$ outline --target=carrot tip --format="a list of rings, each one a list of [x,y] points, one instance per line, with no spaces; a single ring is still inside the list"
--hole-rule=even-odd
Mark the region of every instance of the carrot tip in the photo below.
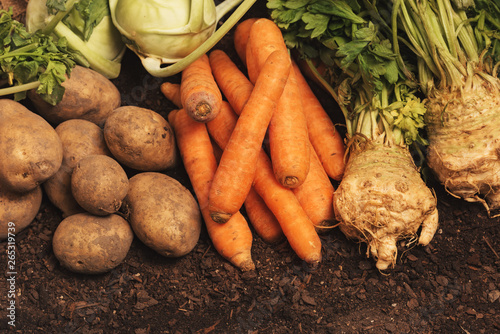
[[[255,270],[255,265],[253,261],[251,260],[247,260],[246,262],[240,263],[238,267],[239,267],[241,271],[245,272],[246,271],[250,271]]]
[[[214,221],[218,223],[226,223],[232,216],[231,214],[222,212],[211,212],[210,215],[213,221]]]

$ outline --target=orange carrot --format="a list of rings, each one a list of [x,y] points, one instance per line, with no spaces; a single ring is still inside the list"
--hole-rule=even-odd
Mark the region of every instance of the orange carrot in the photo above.
[[[323,232],[332,227],[336,222],[334,210],[332,203],[333,203],[334,188],[320,161],[315,151],[311,149],[311,155],[309,172],[303,184],[292,190],[319,233]]]
[[[247,215],[251,224],[254,228],[256,233],[267,243],[277,243],[284,237],[283,232],[276,218],[259,195],[255,191],[252,186],[245,200],[244,205]],[[237,121],[236,115],[228,102],[224,101],[218,117],[206,124],[209,132],[216,144],[214,148],[224,149],[228,142]]]
[[[309,172],[310,164],[310,152],[309,137],[306,119],[302,107],[299,90],[295,79],[295,75],[291,71],[286,85],[275,112],[271,120],[268,132],[270,155],[273,166],[274,173],[278,181],[284,186],[290,188],[295,188],[301,185],[305,180]]]
[[[182,104],[180,94],[180,84],[174,83],[172,83],[167,81],[163,83],[162,83],[160,87],[160,89],[164,96],[178,108],[182,108]]]
[[[254,87],[254,86],[244,74],[224,51],[216,49],[212,51],[209,56],[210,64],[212,68],[213,75],[220,89],[229,103],[238,114],[240,113],[247,101]]]
[[[256,163],[269,123],[283,90],[290,72],[291,61],[287,52],[279,50],[270,55],[266,61],[257,80],[254,88],[238,120],[229,142],[225,148],[211,186],[209,197],[209,209],[213,220],[220,223],[224,223],[235,213],[240,209],[251,187],[255,172]]]
[[[262,150],[257,163],[258,174],[256,173],[254,181],[254,188],[262,197],[270,209],[279,221],[283,231],[290,245],[297,255],[309,264],[316,264],[321,261],[321,241],[312,222],[298,201],[292,190],[284,187],[275,179],[271,161]]]
[[[304,111],[307,121],[310,141],[329,177],[336,180],[341,180],[345,167],[344,154],[345,156],[345,145],[341,135],[337,130],[335,126],[318,99],[315,95],[305,78],[302,74],[297,64],[293,63],[294,72],[301,95]]]
[[[241,22],[236,26],[234,36],[233,38],[234,42],[234,46],[237,53],[239,57],[246,66],[246,48],[250,30],[253,24],[258,18],[250,18]]]
[[[269,55],[274,51],[279,50],[287,50],[286,44],[285,44],[282,33],[278,26],[271,20],[266,18],[265,18],[258,18],[251,26],[246,47],[246,61],[248,76],[251,82],[254,83],[258,76],[261,68]]]
[[[181,96],[181,104],[188,114],[195,120],[201,122],[206,122],[216,117],[219,111],[222,100],[222,95],[213,77],[207,54],[204,54],[182,71],[180,92]]]
[[[290,245],[299,257],[309,263],[314,264],[321,260],[321,242],[313,224],[302,207],[297,198],[291,190],[282,186],[277,181],[272,170],[272,164],[264,150],[261,148],[258,156],[257,165],[254,182],[254,188],[264,201],[269,209],[274,215],[279,223],[282,230]],[[220,147],[225,148],[238,121],[237,116],[230,108],[222,108],[218,117],[207,124],[208,130],[213,139],[217,142]]]
[[[182,159],[200,206],[201,211],[210,237],[215,248],[220,255],[244,271],[253,270],[255,266],[251,256],[252,234],[247,222],[239,212],[233,215],[226,224],[218,224],[211,219],[208,209],[208,195],[211,183],[217,167],[212,145],[205,124],[192,120],[184,110],[180,109],[169,112],[168,119],[174,130]]]
[[[254,228],[256,232],[266,243],[273,244],[280,242],[284,239],[284,235],[281,226],[272,212],[262,198],[252,186],[245,201],[244,206],[248,217],[251,224]]]
[[[285,187],[294,188],[303,183],[309,170],[310,149],[307,124],[303,110],[299,91],[294,73],[291,72],[289,78],[269,126],[269,149],[275,175],[279,182]],[[249,33],[246,57],[248,65],[248,74],[251,82],[258,76],[263,65],[270,53],[276,50],[287,50],[281,30],[274,22],[268,19],[262,18],[254,22]]]

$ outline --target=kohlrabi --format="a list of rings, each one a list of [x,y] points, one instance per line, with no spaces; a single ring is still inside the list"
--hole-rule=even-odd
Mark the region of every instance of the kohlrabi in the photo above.
[[[30,0],[27,7],[26,16],[26,26],[29,32],[40,30],[47,34],[52,34],[60,38],[64,36],[67,40],[70,48],[80,53],[82,57],[77,60],[80,65],[87,66],[100,73],[110,79],[118,77],[121,69],[121,60],[126,48],[118,31],[114,26],[110,16],[109,4],[107,0]]]
[[[165,77],[173,75],[181,71],[189,64],[216,44],[239,20],[257,0],[245,0],[218,30],[216,26],[219,20],[232,9],[242,2],[242,0],[226,0],[217,5],[211,0],[109,0],[112,20],[116,28],[120,31],[127,46],[139,56],[145,69],[154,76]]]

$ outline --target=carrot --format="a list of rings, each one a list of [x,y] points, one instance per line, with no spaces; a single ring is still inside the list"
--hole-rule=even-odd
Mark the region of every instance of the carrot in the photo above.
[[[287,50],[286,44],[285,44],[282,33],[278,26],[271,20],[266,18],[265,18],[258,18],[251,26],[246,46],[246,61],[248,76],[251,82],[254,83],[258,76],[260,71],[266,59],[273,51],[280,50]]]
[[[284,187],[295,188],[303,184],[309,172],[310,164],[310,152],[309,137],[306,119],[302,107],[300,95],[294,73],[291,72],[288,80],[275,112],[271,120],[268,132],[270,154],[274,172],[276,178]]]
[[[262,150],[256,166],[260,173],[256,173],[254,181],[254,188],[262,197],[279,222],[284,234],[292,248],[299,257],[309,264],[316,264],[321,261],[321,241],[313,224],[291,189],[283,187],[275,178],[271,162],[267,155]]]
[[[239,114],[246,103],[254,87],[254,86],[244,74],[224,51],[218,49],[212,51],[209,56],[209,59],[213,74],[217,84],[227,100],[235,111]]]
[[[235,49],[239,57],[246,66],[246,49],[247,43],[251,28],[253,24],[258,18],[250,18],[241,22],[236,26],[233,39]]]
[[[321,242],[313,224],[309,218],[291,189],[283,187],[276,179],[273,172],[271,161],[261,147],[258,158],[254,181],[254,189],[259,194],[278,221],[283,232],[291,247],[300,258],[311,264],[317,264],[321,259]],[[214,120],[207,123],[207,127],[210,134],[220,147],[225,148],[238,121],[237,116],[231,108],[222,108],[218,117]]]
[[[345,145],[341,135],[337,130],[335,126],[318,99],[315,95],[296,63],[293,62],[293,68],[302,99],[305,117],[306,117],[310,141],[329,177],[336,180],[341,180],[344,172],[345,166],[344,156],[345,154]]]
[[[178,108],[182,108],[182,104],[180,94],[180,84],[174,83],[172,83],[167,81],[163,83],[162,83],[160,87],[160,89],[164,96]]]
[[[225,148],[211,186],[209,197],[209,208],[213,220],[220,223],[224,223],[235,213],[240,209],[251,187],[255,172],[256,163],[268,126],[285,85],[290,72],[291,61],[287,52],[279,50],[271,54],[266,61],[257,80],[254,88],[248,100],[243,109],[229,142]]]
[[[289,78],[269,126],[269,149],[275,175],[279,182],[285,187],[294,188],[303,183],[309,170],[310,162],[310,152],[309,137],[306,119],[303,110],[299,91],[294,73],[290,72]],[[256,20],[251,28],[248,39],[246,57],[248,65],[248,74],[251,82],[258,76],[261,69],[269,54],[276,50],[287,50],[281,30],[273,21],[264,18]]]
[[[244,206],[248,217],[251,224],[254,228],[256,232],[266,243],[273,244],[280,242],[284,239],[284,235],[281,226],[272,212],[262,198],[252,186],[245,201]]]
[[[213,77],[207,54],[204,54],[182,71],[181,84],[180,90],[182,106],[193,119],[200,122],[206,122],[216,117],[219,111],[222,100],[222,95]]]
[[[239,212],[233,215],[226,224],[218,224],[211,219],[208,209],[208,196],[211,183],[217,167],[217,163],[213,152],[213,148],[205,124],[193,121],[183,109],[169,112],[168,119],[174,130],[182,159],[200,206],[201,211],[210,237],[215,248],[219,254],[243,271],[253,270],[255,266],[251,257],[252,233],[245,218]]]
[[[324,232],[327,228],[331,228],[336,222],[333,203],[334,188],[320,161],[315,151],[311,149],[311,155],[309,172],[303,184],[293,189],[293,191],[299,202],[315,226],[318,232]]]
[[[244,205],[247,215],[251,224],[254,228],[256,233],[267,243],[276,243],[284,237],[283,232],[275,216],[269,209],[265,203],[252,187],[249,192],[245,200]],[[209,132],[216,144],[215,147],[223,150],[229,141],[233,129],[237,121],[237,117],[229,103],[224,101],[218,117],[206,124]]]

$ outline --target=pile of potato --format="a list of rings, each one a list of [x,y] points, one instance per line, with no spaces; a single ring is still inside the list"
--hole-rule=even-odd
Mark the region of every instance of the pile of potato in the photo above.
[[[31,111],[22,104],[9,99],[0,99],[0,203],[0,240],[7,239],[9,223],[15,223],[15,234],[19,233],[33,221],[41,205],[43,192],[54,205],[61,210],[63,218],[53,235],[53,251],[61,265],[74,272],[92,274],[107,272],[117,266],[125,259],[135,235],[147,246],[167,257],[178,257],[189,253],[198,242],[202,222],[199,207],[191,192],[174,179],[163,173],[177,163],[177,151],[173,131],[165,118],[151,110],[134,106],[122,106],[120,93],[110,80],[92,70],[77,66],[73,70],[70,78],[64,82],[65,92],[63,100],[55,106],[47,104],[33,91],[28,94],[35,110]]]

